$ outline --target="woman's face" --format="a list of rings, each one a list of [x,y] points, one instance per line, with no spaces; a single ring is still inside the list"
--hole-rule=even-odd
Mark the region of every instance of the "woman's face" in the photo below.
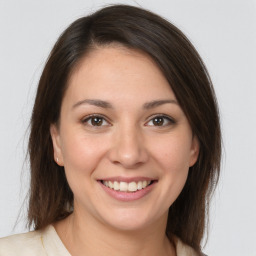
[[[74,211],[82,216],[86,216],[117,229],[126,230],[136,230],[152,224],[165,223],[168,213],[168,209],[179,195],[186,181],[189,169],[197,160],[199,148],[198,141],[193,135],[187,119],[177,101],[173,92],[164,76],[153,61],[146,55],[139,52],[115,46],[98,48],[85,57],[73,73],[69,81],[68,88],[62,102],[60,124],[58,128],[52,125],[51,131],[54,147],[54,155],[58,159],[58,164],[64,166],[68,182],[74,194]]]

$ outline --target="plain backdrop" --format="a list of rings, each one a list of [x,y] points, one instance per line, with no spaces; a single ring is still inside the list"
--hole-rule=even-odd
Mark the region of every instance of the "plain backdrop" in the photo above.
[[[256,42],[256,3],[251,0],[141,0],[134,1],[68,0],[46,0],[42,1],[28,0],[0,0],[0,237],[26,231],[25,224],[26,203],[15,229],[13,229],[28,189],[29,168],[25,160],[29,121],[37,84],[45,61],[55,41],[62,31],[74,20],[110,3],[124,3],[143,7],[158,13],[178,26],[188,37],[200,53],[208,68],[214,84],[220,107],[224,148],[221,179],[212,202],[210,217],[209,239],[204,251],[211,256],[221,256],[225,255],[240,256],[256,256],[256,248],[254,244],[256,239],[256,170],[255,166],[256,154]]]

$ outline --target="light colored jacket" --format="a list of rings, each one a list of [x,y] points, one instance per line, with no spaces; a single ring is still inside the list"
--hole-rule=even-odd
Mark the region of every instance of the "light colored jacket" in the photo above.
[[[14,235],[0,239],[0,256],[72,256],[67,250],[62,242],[53,226],[49,225],[43,230],[36,231],[32,231],[27,233]],[[175,237],[176,251],[176,256],[199,256],[192,248],[186,245],[179,239]]]

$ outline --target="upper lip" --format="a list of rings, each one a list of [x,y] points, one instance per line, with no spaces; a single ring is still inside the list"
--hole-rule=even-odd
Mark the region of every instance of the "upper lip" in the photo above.
[[[132,177],[127,177],[118,176],[114,177],[109,177],[101,179],[98,180],[103,181],[109,181],[126,182],[128,183],[131,182],[148,181],[157,180],[154,178],[146,177],[142,176]]]

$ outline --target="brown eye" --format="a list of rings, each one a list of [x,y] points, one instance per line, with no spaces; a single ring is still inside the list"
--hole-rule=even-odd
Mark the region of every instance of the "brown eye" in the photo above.
[[[91,118],[91,124],[94,126],[101,126],[103,122],[103,119],[99,117],[95,117]]]
[[[162,117],[155,117],[155,119],[154,117],[152,121],[155,126],[162,126],[164,123],[164,118]]]
[[[175,124],[175,122],[172,118],[165,116],[160,115],[153,117],[149,122],[148,121],[146,125],[149,126],[161,127],[168,126]]]
[[[88,117],[82,121],[84,125],[95,127],[107,126],[110,124],[105,120],[106,119],[100,116],[91,116],[89,117]]]

